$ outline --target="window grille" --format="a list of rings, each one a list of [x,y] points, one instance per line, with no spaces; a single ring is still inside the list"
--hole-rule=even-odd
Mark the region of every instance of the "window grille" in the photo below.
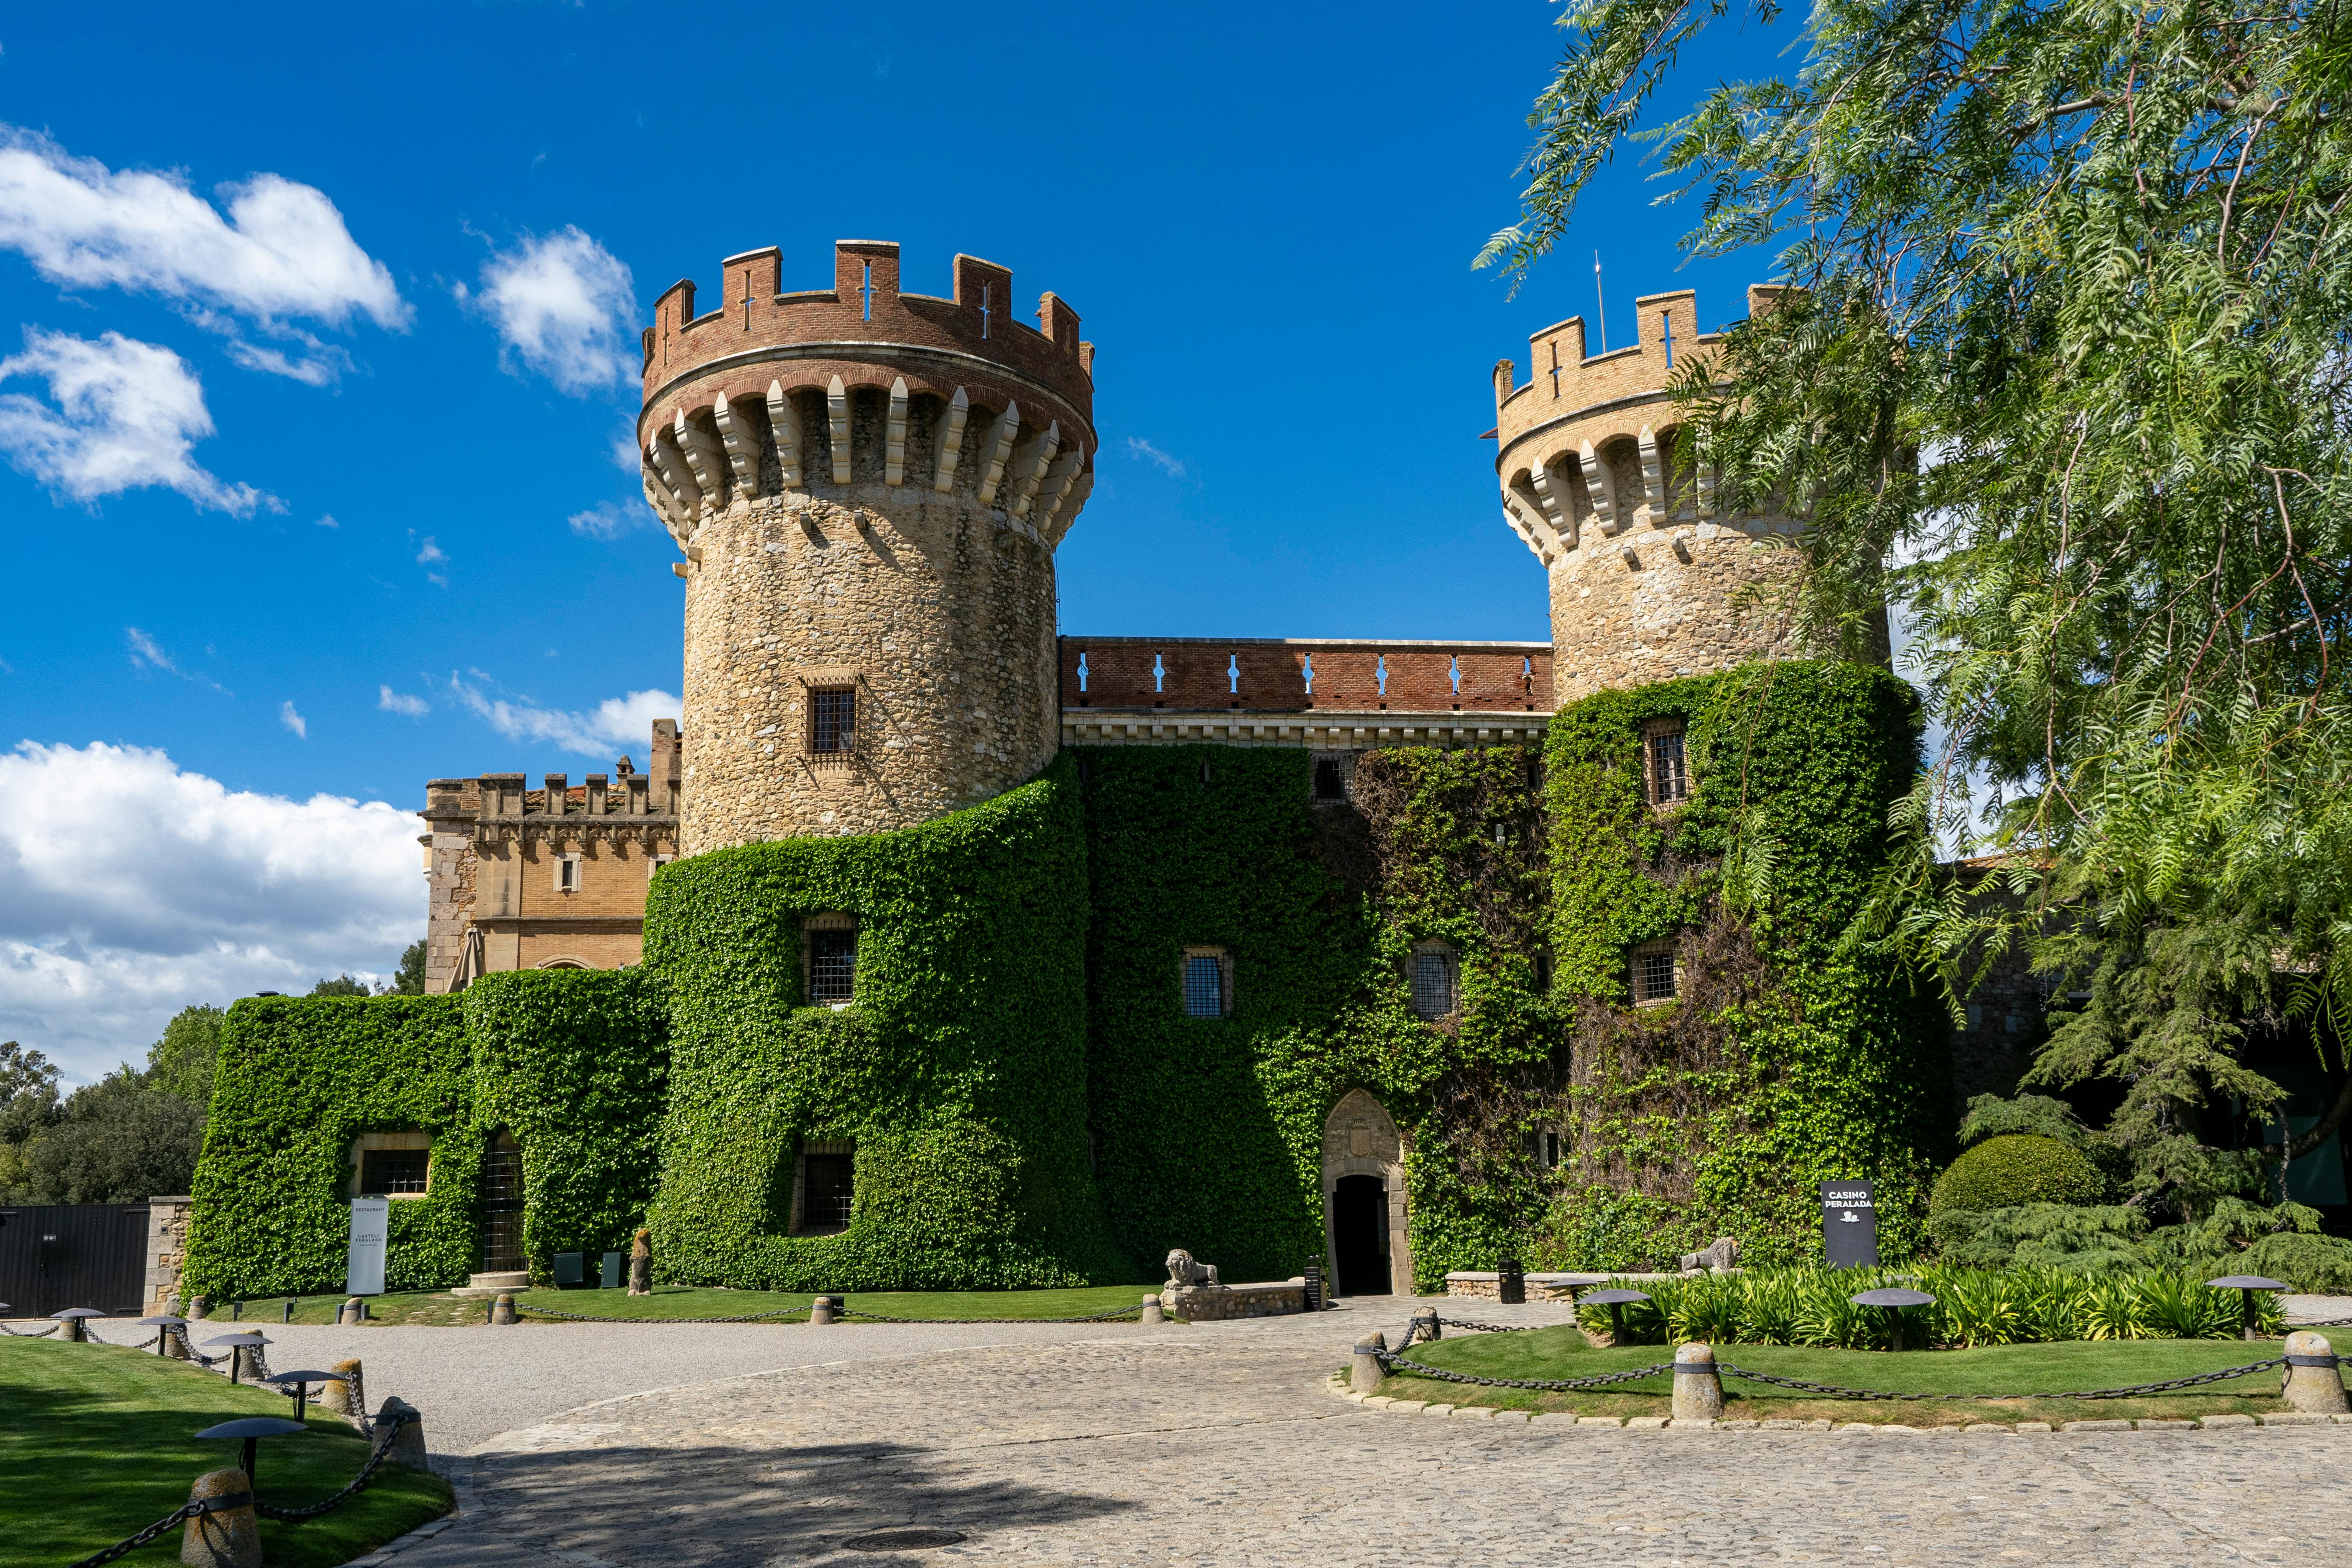
[[[851,929],[814,929],[808,932],[810,1001],[816,1003],[847,1002],[853,998],[857,933]]]
[[[813,1230],[845,1228],[849,1225],[854,1208],[855,1154],[808,1154],[803,1156],[803,1228]]]
[[[1317,802],[1334,803],[1344,801],[1346,798],[1344,770],[1338,758],[1318,758],[1314,764],[1312,797]]]
[[[1435,1019],[1451,1016],[1455,1010],[1454,960],[1452,953],[1430,948],[1413,954],[1411,984],[1413,1012],[1423,1019]]]
[[[520,1271],[526,1264],[521,1243],[524,1203],[520,1150],[510,1133],[501,1130],[484,1150],[479,1166],[479,1192],[483,1213],[479,1269],[485,1272]]]
[[[362,1152],[359,1192],[362,1196],[410,1196],[426,1193],[429,1166],[429,1151],[425,1149],[370,1149]]]
[[[854,688],[814,689],[811,693],[810,751],[818,756],[843,756],[852,751],[855,746],[856,701]]]
[[[1186,1015],[1197,1018],[1218,1018],[1225,1015],[1225,990],[1223,961],[1215,955],[1197,954],[1187,956],[1184,973],[1184,1001]]]
[[[1688,795],[1688,780],[1685,752],[1685,732],[1679,727],[1654,732],[1648,738],[1651,781],[1651,797],[1654,804],[1669,804],[1685,800]]]
[[[1635,959],[1637,1000],[1643,1003],[1673,999],[1676,994],[1676,983],[1675,956],[1672,951],[1661,949],[1639,953]]]

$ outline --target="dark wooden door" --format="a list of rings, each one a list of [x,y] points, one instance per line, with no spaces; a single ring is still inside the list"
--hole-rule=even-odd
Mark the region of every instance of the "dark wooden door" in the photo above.
[[[1349,1176],[1339,1178],[1332,1200],[1332,1225],[1338,1292],[1342,1295],[1391,1294],[1387,1194],[1382,1179],[1372,1176]]]
[[[145,1249],[150,1211],[148,1205],[30,1206],[0,1210],[0,1301],[6,1301],[14,1317],[36,1317],[75,1307],[89,1307],[114,1315],[144,1313]]]

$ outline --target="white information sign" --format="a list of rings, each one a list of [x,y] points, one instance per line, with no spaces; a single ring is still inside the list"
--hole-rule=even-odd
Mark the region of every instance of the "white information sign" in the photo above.
[[[382,1197],[362,1197],[352,1199],[347,1269],[346,1293],[362,1296],[384,1293],[389,1200]]]

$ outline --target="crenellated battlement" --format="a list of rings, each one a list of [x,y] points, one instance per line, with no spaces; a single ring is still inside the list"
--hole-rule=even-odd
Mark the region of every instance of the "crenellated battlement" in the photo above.
[[[1005,526],[1049,549],[1067,531],[1091,487],[1095,442],[1091,415],[1093,345],[1080,339],[1078,314],[1052,292],[1042,296],[1035,328],[1014,318],[1011,270],[970,256],[955,256],[952,297],[902,293],[896,243],[837,241],[833,288],[782,292],[780,253],[772,247],[731,256],[723,265],[722,307],[697,316],[695,284],[681,279],[656,301],[655,324],[643,332],[645,400],[637,427],[646,499],[689,557],[702,520],[739,502],[793,492],[836,497],[860,486],[907,495],[961,496],[996,512]]]

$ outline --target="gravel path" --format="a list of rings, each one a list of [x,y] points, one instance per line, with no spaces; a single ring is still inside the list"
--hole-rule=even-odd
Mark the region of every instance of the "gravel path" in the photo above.
[[[1018,1568],[1568,1563],[1917,1564],[1921,1568],[2004,1568],[2008,1564],[2317,1563],[2352,1559],[2352,1523],[2339,1505],[2352,1427],[1985,1436],[1570,1429],[1369,1411],[1333,1398],[1320,1385],[1363,1329],[1400,1330],[1407,1303],[1360,1301],[1329,1315],[1185,1327],[882,1325],[690,1330],[609,1325],[501,1330],[275,1330],[286,1357],[363,1354],[373,1396],[397,1391],[425,1408],[439,1462],[459,1486],[461,1515],[389,1556],[397,1568],[774,1568],[977,1562]],[[955,1544],[884,1552],[861,1535],[915,1527],[959,1532]],[[1490,1322],[1559,1322],[1562,1309],[1460,1302],[1461,1315]],[[505,1419],[509,1426],[457,1454],[460,1439]]]

